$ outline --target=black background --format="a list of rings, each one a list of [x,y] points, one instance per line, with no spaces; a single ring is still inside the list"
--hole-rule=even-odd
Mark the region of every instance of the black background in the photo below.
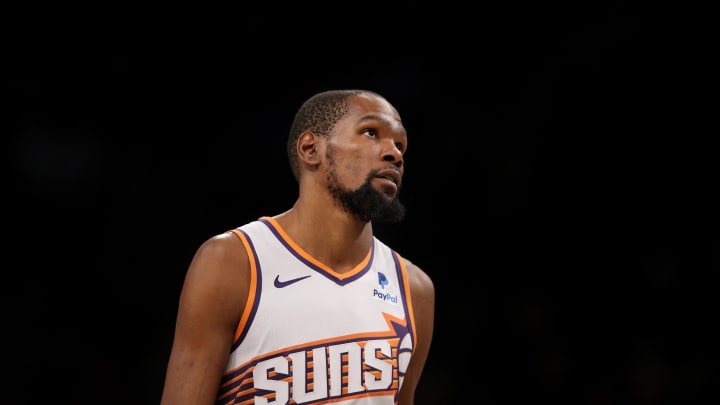
[[[159,402],[183,277],[194,251],[204,239],[263,215],[274,215],[291,207],[297,195],[283,149],[294,112],[306,97],[329,88],[365,88],[382,93],[399,109],[410,135],[403,198],[410,211],[403,225],[375,225],[377,236],[430,273],[437,289],[436,333],[415,404],[517,404],[542,401],[578,404],[694,404],[718,391],[717,294],[712,275],[720,269],[715,124],[710,123],[712,93],[707,73],[713,50],[704,46],[703,11],[629,2],[471,5],[402,3],[351,3],[348,7],[264,4],[249,10],[196,8],[30,10],[11,12],[5,61],[9,178],[4,199],[7,219],[3,334],[8,339],[3,404],[56,403],[154,404]]]

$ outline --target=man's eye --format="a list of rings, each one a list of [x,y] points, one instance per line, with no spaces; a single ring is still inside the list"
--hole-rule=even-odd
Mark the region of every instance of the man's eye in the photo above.
[[[376,131],[373,129],[366,129],[361,132],[372,137],[375,137],[377,135],[377,131]]]

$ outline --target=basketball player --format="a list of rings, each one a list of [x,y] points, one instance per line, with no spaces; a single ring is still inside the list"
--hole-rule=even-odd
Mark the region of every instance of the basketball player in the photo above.
[[[188,269],[179,302],[175,333],[161,400],[161,405],[209,404],[298,404],[411,405],[429,352],[433,330],[435,288],[427,273],[373,236],[373,222],[400,223],[406,212],[399,198],[408,140],[400,115],[386,99],[374,92],[359,90],[322,91],[305,101],[295,115],[287,145],[291,169],[299,184],[298,198],[290,209],[274,216],[266,216],[208,239],[199,247]]]

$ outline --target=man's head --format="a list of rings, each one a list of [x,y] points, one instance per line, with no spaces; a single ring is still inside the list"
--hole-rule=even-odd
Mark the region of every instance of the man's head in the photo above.
[[[304,102],[296,114],[288,138],[287,151],[293,174],[302,185],[303,176],[313,173],[314,182],[322,182],[321,187],[329,191],[332,198],[348,212],[365,221],[399,222],[404,217],[405,209],[398,198],[404,166],[403,156],[407,147],[407,135],[398,112],[386,99],[374,92],[362,90],[332,90],[316,94]]]

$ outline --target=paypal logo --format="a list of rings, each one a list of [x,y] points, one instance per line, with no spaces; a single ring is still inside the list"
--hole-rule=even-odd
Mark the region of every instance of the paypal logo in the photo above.
[[[391,295],[390,293],[384,293],[374,289],[373,292],[373,296],[374,296],[380,299],[380,300],[387,301],[394,303],[398,303],[398,296]]]
[[[388,286],[388,281],[386,277],[383,273],[379,272],[378,273],[378,278],[379,278],[378,282],[382,289],[384,289],[387,284]]]
[[[393,303],[398,303],[398,296],[391,295],[391,292],[382,292],[376,289],[373,289],[373,296],[383,301],[387,301]],[[385,288],[389,283],[386,276],[382,273],[378,271],[378,283],[382,289],[386,289]]]

